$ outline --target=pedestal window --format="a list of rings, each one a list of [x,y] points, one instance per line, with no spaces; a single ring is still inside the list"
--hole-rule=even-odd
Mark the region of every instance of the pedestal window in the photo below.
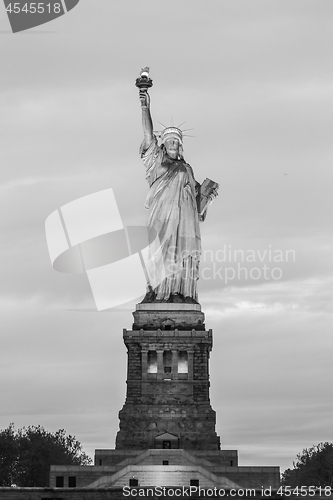
[[[147,373],[153,374],[157,374],[157,352],[155,351],[148,351],[147,371]]]
[[[169,376],[171,379],[172,369],[172,351],[164,351],[163,356],[163,366],[164,378],[168,378]]]

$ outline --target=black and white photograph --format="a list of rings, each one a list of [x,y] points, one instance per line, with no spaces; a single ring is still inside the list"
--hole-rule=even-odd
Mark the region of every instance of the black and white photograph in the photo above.
[[[41,2],[3,0],[0,5],[1,284],[0,307],[0,500],[119,500],[126,497],[255,497],[261,500],[306,497],[326,498],[333,493],[333,306],[333,193],[333,3],[329,0],[56,0]]]

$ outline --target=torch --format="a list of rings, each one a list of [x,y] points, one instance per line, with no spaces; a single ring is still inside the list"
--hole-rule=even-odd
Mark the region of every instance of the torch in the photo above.
[[[136,83],[135,84],[137,88],[138,86],[139,91],[142,91],[147,92],[149,88],[153,86],[153,82],[149,77],[149,67],[146,67],[141,70],[140,77],[136,79]]]

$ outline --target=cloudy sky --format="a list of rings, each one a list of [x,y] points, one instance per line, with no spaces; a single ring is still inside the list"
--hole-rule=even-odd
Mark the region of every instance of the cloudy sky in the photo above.
[[[12,35],[4,7],[0,7],[0,147],[1,168],[0,429],[14,421],[16,427],[39,424],[52,431],[63,428],[81,441],[85,451],[92,455],[95,448],[113,448],[118,425],[117,415],[125,399],[126,355],[121,329],[131,327],[133,310],[140,297],[118,308],[103,312],[94,311],[94,301],[86,275],[57,273],[50,264],[44,230],[45,220],[57,207],[112,186],[125,224],[143,224],[147,215],[143,207],[147,187],[137,149],[142,137],[140,107],[134,82],[142,67],[149,64],[154,84],[151,94],[154,123],[179,124],[195,129],[185,143],[185,156],[200,183],[207,176],[220,183],[220,194],[201,228],[204,252],[198,293],[208,328],[214,328],[214,346],[211,357],[211,403],[217,414],[217,429],[224,449],[239,449],[240,465],[280,465],[283,471],[303,448],[333,439],[332,314],[333,270],[332,208],[333,8],[331,0],[142,0],[82,0],[72,11],[52,22],[25,32]]]

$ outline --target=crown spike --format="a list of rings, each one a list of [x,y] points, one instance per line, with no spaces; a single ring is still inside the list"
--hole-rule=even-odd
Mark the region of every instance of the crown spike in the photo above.
[[[167,128],[164,124],[159,121],[157,122],[165,128]]]
[[[186,121],[182,122],[179,126],[176,127],[180,129],[182,125],[183,125],[188,121]]]

